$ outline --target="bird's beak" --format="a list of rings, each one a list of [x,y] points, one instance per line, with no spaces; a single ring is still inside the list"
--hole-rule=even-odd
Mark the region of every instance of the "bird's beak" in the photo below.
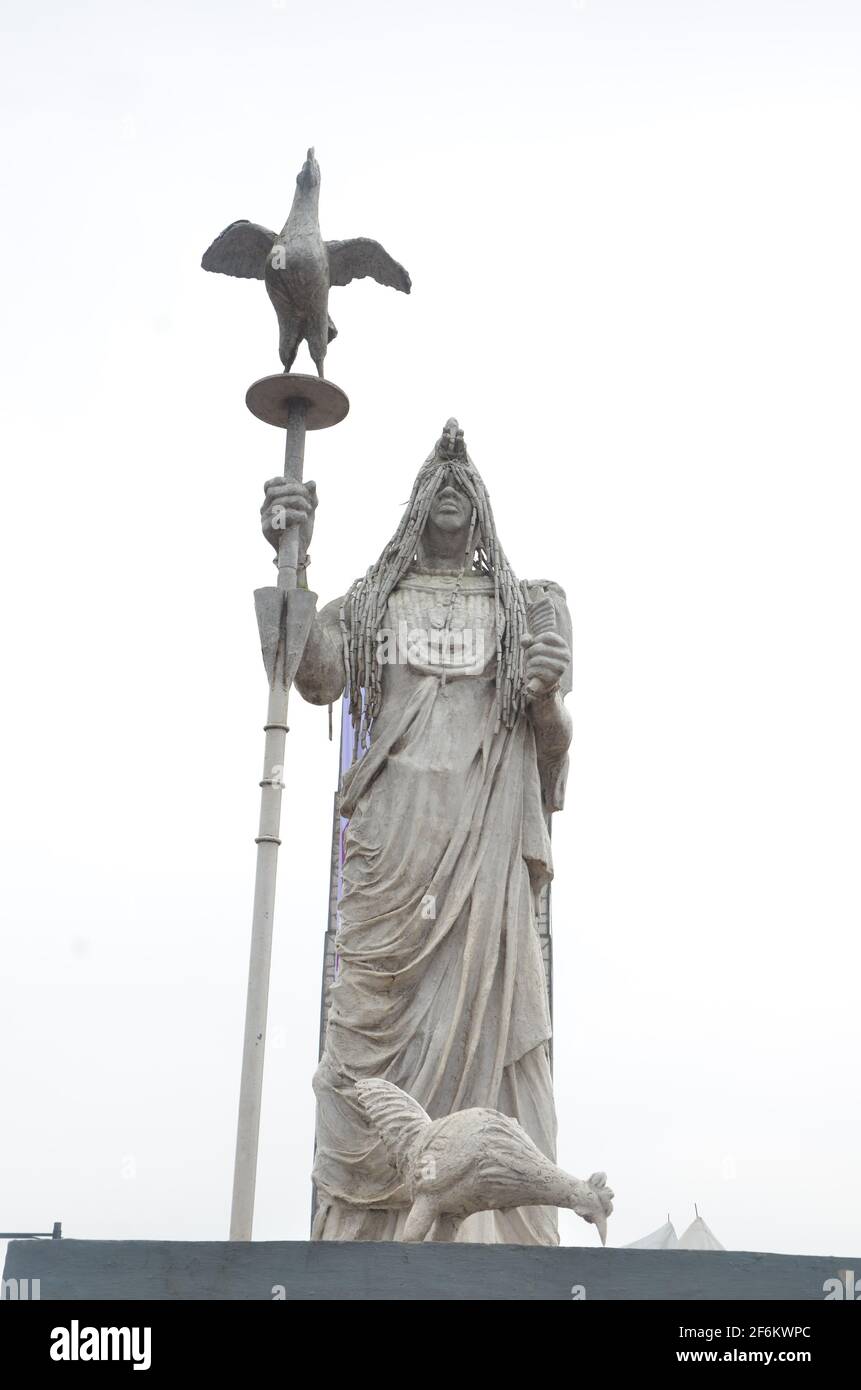
[[[602,1246],[606,1246],[607,1230],[607,1219],[603,1216],[595,1219],[595,1224],[601,1240]]]
[[[314,147],[310,147],[307,151],[307,158],[308,162],[313,162],[315,156]]]

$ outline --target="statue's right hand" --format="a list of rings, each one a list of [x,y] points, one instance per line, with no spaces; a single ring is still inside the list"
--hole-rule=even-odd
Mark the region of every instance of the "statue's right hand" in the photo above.
[[[292,526],[300,526],[300,553],[304,556],[307,552],[312,538],[314,523],[314,513],[318,503],[315,482],[303,483],[277,476],[266,483],[264,489],[264,499],[261,509],[261,522],[264,536],[277,552],[280,535]]]

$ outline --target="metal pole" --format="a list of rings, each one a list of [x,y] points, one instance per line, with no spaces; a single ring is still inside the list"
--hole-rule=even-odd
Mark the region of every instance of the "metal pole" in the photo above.
[[[248,1241],[252,1236],[263,1079],[273,923],[275,899],[289,692],[289,681],[284,678],[286,640],[282,645],[270,689],[265,728],[265,740],[254,899],[246,1013],[230,1230],[230,1239]],[[302,481],[306,427],[306,401],[294,398],[290,403],[286,427],[284,477]],[[295,526],[284,531],[279,538],[277,587],[286,595],[296,589],[299,552],[299,528]]]

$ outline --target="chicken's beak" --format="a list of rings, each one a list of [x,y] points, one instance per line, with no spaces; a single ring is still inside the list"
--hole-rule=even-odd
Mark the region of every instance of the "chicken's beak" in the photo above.
[[[601,1240],[602,1246],[606,1246],[607,1230],[607,1220],[604,1216],[595,1219],[595,1224]]]

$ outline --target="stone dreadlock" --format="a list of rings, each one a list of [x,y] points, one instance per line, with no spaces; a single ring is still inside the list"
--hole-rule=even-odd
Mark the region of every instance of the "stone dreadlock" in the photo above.
[[[526,608],[524,594],[499,543],[487,489],[466,451],[463,432],[452,418],[418,474],[406,509],[396,532],[376,562],[350,589],[340,610],[350,708],[357,750],[365,745],[382,702],[381,664],[378,659],[378,637],[391,593],[421,555],[421,540],[435,495],[448,478],[456,484],[472,501],[472,518],[461,574],[467,571],[493,578],[497,645],[496,687],[497,723],[512,728],[524,704],[521,637],[526,632]]]

